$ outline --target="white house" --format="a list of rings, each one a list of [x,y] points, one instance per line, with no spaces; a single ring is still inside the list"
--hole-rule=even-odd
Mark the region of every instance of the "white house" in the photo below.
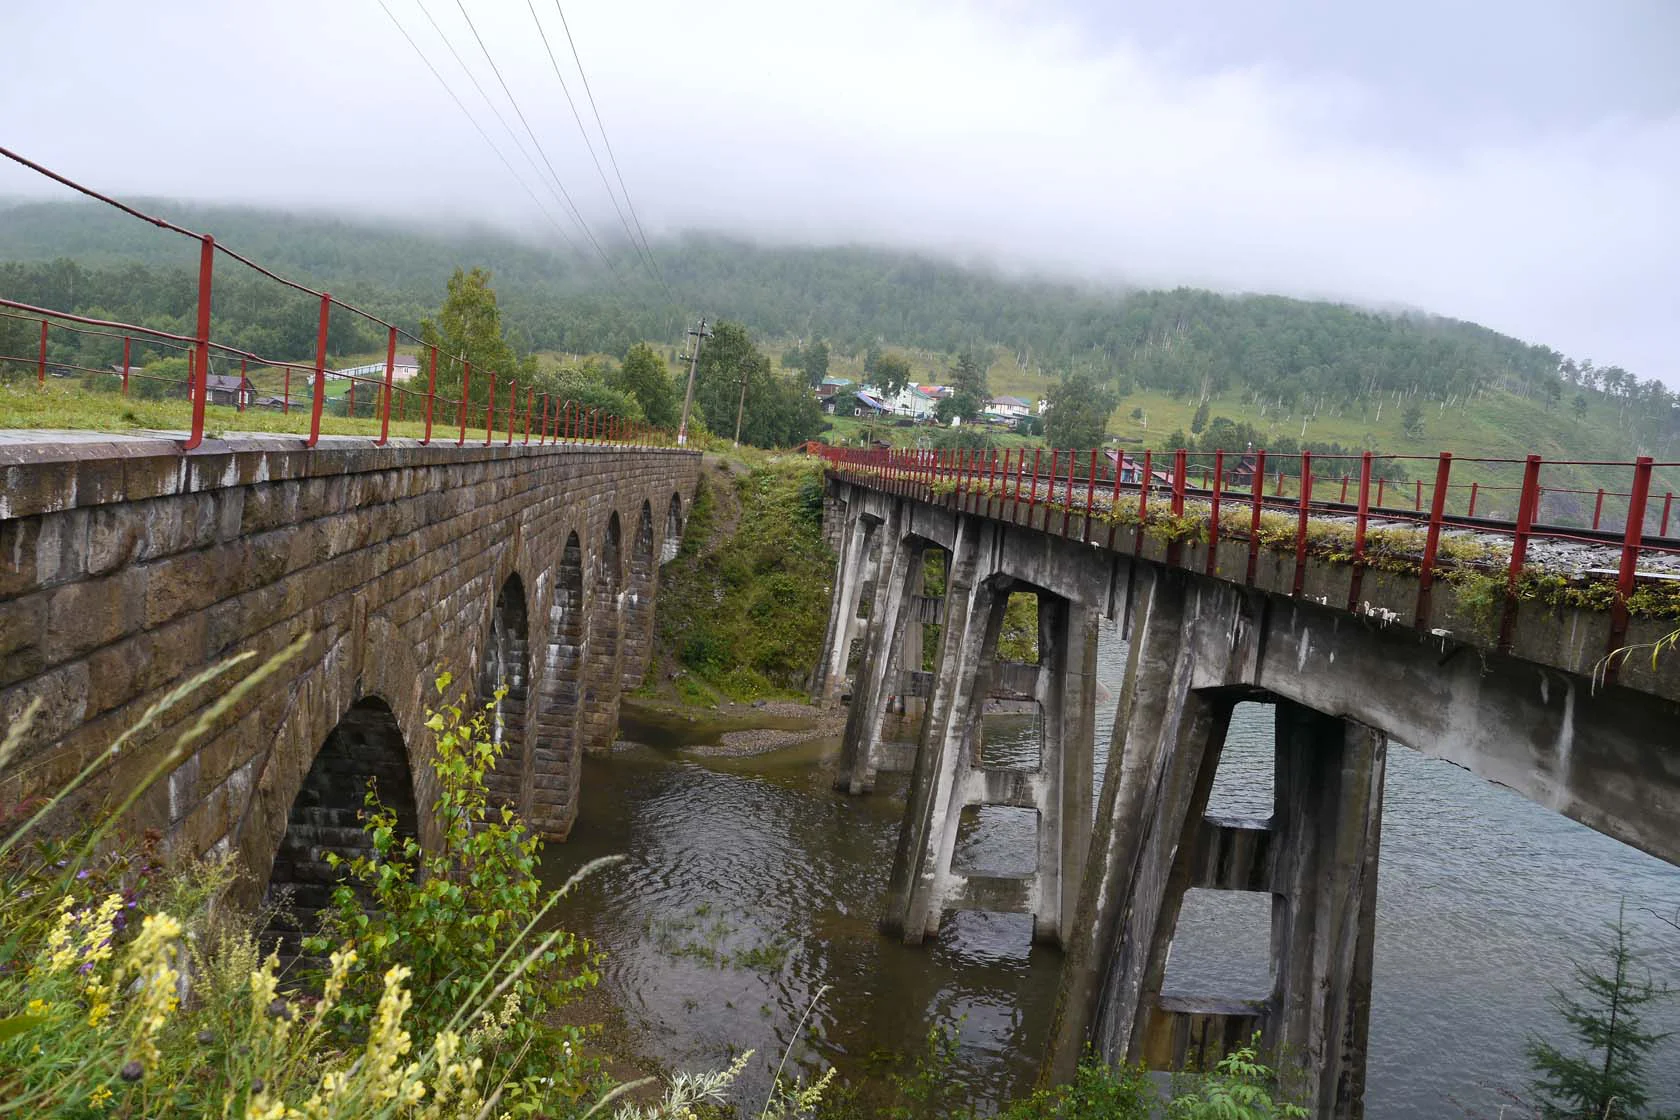
[[[884,400],[892,414],[908,417],[918,421],[932,418],[938,401],[949,394],[938,386],[905,385],[897,394]]]
[[[1029,402],[1013,396],[1004,395],[990,398],[983,409],[983,416],[1013,423],[1030,415],[1033,407]]]

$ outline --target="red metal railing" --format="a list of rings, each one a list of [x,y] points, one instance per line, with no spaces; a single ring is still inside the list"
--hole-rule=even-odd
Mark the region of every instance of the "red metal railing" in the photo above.
[[[358,417],[358,386],[370,418],[380,422],[379,446],[388,443],[393,409],[399,423],[424,420],[423,444],[431,441],[437,407],[456,411],[462,444],[468,428],[484,423],[488,445],[499,422],[495,403],[497,371],[478,370],[490,392],[483,404],[470,400],[471,365],[460,355],[443,354],[463,371],[459,397],[442,397],[437,394],[437,365],[441,350],[415,334],[374,314],[285,277],[202,234],[144,212],[65,177],[2,146],[0,155],[127,215],[198,244],[198,272],[191,334],[180,334],[124,322],[96,319],[0,297],[0,317],[40,323],[34,354],[0,354],[0,362],[35,368],[38,384],[44,387],[50,372],[121,375],[120,393],[128,395],[132,383],[161,384],[163,395],[185,395],[190,405],[189,431],[180,447],[191,451],[203,442],[206,410],[213,394],[228,393],[239,412],[256,405],[289,415],[293,409],[292,375],[295,370],[309,378],[307,446],[318,445],[330,381],[342,382],[346,417]],[[212,339],[213,274],[218,254],[283,287],[319,301],[315,352],[311,361],[270,358]],[[522,443],[529,443],[535,414],[537,442],[594,441],[643,446],[675,446],[675,438],[640,421],[601,413],[574,401],[557,401],[528,387],[521,413],[516,382],[504,376],[507,431],[503,446],[511,444],[516,427],[523,432]],[[327,369],[329,328],[335,310],[379,328],[386,344],[383,376],[370,377]],[[120,371],[49,360],[50,333],[54,330],[122,339],[123,357]],[[186,382],[154,376],[132,367],[136,345],[148,352],[184,357],[188,365]],[[425,392],[394,381],[399,339],[413,344],[427,363]],[[248,378],[252,366],[281,373],[281,395],[260,400]],[[211,385],[213,355],[229,365],[237,359],[241,373],[230,389]]]
[[[1587,566],[1584,575],[1613,582],[1610,648],[1623,646],[1629,620],[1628,601],[1641,578],[1680,578],[1680,568],[1655,574],[1640,572],[1641,559],[1680,555],[1680,540],[1669,537],[1672,484],[1654,501],[1655,472],[1680,470],[1678,462],[1559,460],[1423,456],[1298,454],[1293,475],[1263,452],[1174,452],[1168,470],[1157,470],[1152,451],[1144,451],[1141,464],[1092,451],[1050,450],[1048,475],[1039,473],[1043,450],[1034,448],[1030,473],[1025,450],[1002,461],[963,452],[883,449],[858,450],[835,447],[821,453],[832,468],[866,484],[980,513],[984,502],[1009,503],[1011,516],[1024,509],[1029,520],[1050,532],[1092,540],[1092,526],[1112,511],[1137,524],[1137,547],[1151,518],[1151,495],[1165,496],[1168,510],[1155,518],[1205,517],[1209,572],[1220,536],[1245,522],[1250,552],[1244,582],[1254,584],[1265,513],[1278,517],[1277,547],[1293,546],[1293,592],[1300,595],[1310,550],[1312,525],[1330,521],[1350,528],[1354,576],[1347,606],[1356,609],[1374,522],[1384,529],[1411,526],[1423,531],[1417,557],[1419,580],[1415,627],[1429,628],[1431,590],[1441,567],[1443,534],[1457,531],[1509,541],[1509,554],[1501,561],[1483,556],[1480,567],[1499,562],[1508,588],[1500,644],[1508,648],[1519,582],[1535,542],[1593,547],[1615,566]],[[1626,491],[1544,486],[1547,467],[1617,472],[1628,479]],[[1522,470],[1520,486],[1452,482],[1454,470],[1467,468],[1489,471]],[[1557,495],[1592,496],[1592,512],[1575,525]],[[1432,469],[1433,481],[1393,482],[1391,476],[1408,465]],[[1516,497],[1514,517],[1496,516],[1488,508],[1504,494]],[[1245,503],[1250,510],[1222,525],[1220,513]],[[1040,505],[1062,512],[1059,532],[1049,516],[1037,518]],[[1206,504],[1206,513],[1186,510],[1191,501]],[[1551,516],[1543,511],[1547,494],[1555,499]],[[1233,503],[1231,494],[1246,489],[1250,495]]]

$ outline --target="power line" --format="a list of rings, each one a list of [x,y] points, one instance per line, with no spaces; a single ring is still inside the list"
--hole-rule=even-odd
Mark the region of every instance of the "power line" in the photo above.
[[[555,185],[549,181],[524,143],[508,122],[475,74],[456,49],[449,35],[431,14],[423,0],[414,0],[417,6],[500,124],[550,195],[561,204],[563,211],[593,245],[594,241],[575,206],[571,204],[570,197],[555,191]]]
[[[627,207],[633,220],[642,245],[650,260],[654,262],[656,274],[670,297],[670,290],[657,266],[657,262],[628,191],[611,144],[573,37],[559,0],[555,0],[556,7],[597,125]]]
[[[534,6],[534,0],[527,0],[527,5],[553,69],[593,163],[621,224],[633,248],[644,267],[658,280],[658,275],[626,218],[594,148],[593,144],[547,38],[545,30]]]
[[[587,225],[530,125],[495,61],[473,23],[462,0],[456,0],[457,6],[526,132],[537,149],[561,193],[572,207],[580,227],[603,261],[616,277],[616,269]]]
[[[384,0],[377,1],[399,32],[432,74],[514,179],[531,198],[545,218],[572,251],[581,253],[579,246],[556,220],[529,185],[519,174],[438,70],[431,62]]]

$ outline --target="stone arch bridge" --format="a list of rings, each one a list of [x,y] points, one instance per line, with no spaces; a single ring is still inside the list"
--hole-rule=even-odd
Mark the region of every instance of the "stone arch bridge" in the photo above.
[[[183,455],[174,439],[17,432],[0,439],[0,722],[9,727],[37,700],[37,713],[0,779],[0,806],[54,793],[183,678],[244,650],[266,658],[308,633],[296,660],[239,699],[187,756],[135,803],[133,824],[160,832],[178,851],[235,854],[253,892],[270,882],[297,886],[301,910],[324,885],[321,850],[355,844],[355,814],[369,778],[423,841],[435,840],[423,721],[439,667],[481,698],[506,685],[491,724],[506,751],[492,778],[493,796],[520,809],[543,836],[564,839],[578,811],[581,752],[612,740],[620,694],[640,684],[649,661],[659,564],[675,555],[701,466],[696,452],[602,444],[445,446],[326,437],[310,451],[292,437],[232,436]],[[169,709],[87,787],[86,808],[133,787],[215,697],[221,684]]]

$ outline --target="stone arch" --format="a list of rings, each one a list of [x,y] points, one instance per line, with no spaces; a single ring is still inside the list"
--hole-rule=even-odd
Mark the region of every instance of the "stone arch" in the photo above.
[[[684,512],[680,493],[673,492],[668,506],[663,536],[661,540],[659,561],[661,565],[668,563],[676,557],[680,548],[684,521]]]
[[[502,751],[493,770],[485,776],[490,805],[507,805],[523,812],[526,806],[525,777],[529,770],[526,728],[528,704],[529,676],[528,668],[529,634],[526,593],[520,576],[515,571],[503,582],[492,608],[489,635],[480,662],[478,685],[481,702],[490,704],[498,687],[505,687],[506,693],[493,705],[489,722],[490,737]]]
[[[268,928],[285,963],[297,957],[299,938],[318,927],[318,913],[327,906],[341,874],[328,863],[329,852],[348,859],[373,853],[373,843],[362,828],[361,816],[369,787],[375,788],[383,804],[395,811],[399,836],[418,838],[421,827],[416,788],[403,734],[391,706],[380,695],[358,697],[324,739],[288,811],[286,825],[269,871],[264,902],[278,908]]]
[[[619,515],[614,511],[609,516],[594,569],[588,643],[588,669],[581,713],[582,743],[587,750],[609,746],[614,733],[621,685],[621,643],[623,578],[621,529]]]
[[[535,717],[535,734],[532,753],[530,826],[549,839],[565,839],[575,818],[581,773],[580,730],[581,695],[586,659],[587,620],[585,610],[583,555],[577,531],[568,535],[554,576]]]
[[[621,689],[626,692],[642,685],[652,651],[657,572],[654,527],[650,501],[643,501],[637,531],[630,552],[627,588],[623,616]]]

